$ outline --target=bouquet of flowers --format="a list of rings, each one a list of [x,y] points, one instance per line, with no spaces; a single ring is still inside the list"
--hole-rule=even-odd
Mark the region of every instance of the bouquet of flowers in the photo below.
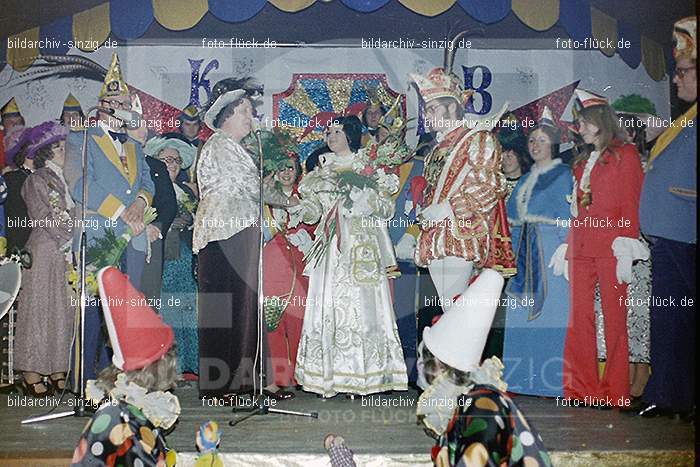
[[[193,198],[188,194],[183,192],[182,196],[177,198],[178,210],[182,212],[185,212],[193,216],[196,211],[198,204],[197,200]]]
[[[86,294],[89,296],[97,295],[98,288],[96,276],[98,271],[104,267],[109,266],[119,267],[119,261],[122,255],[133,235],[129,227],[127,232],[118,237],[112,229],[107,228],[103,237],[93,240],[92,244],[86,248],[86,257],[90,258],[91,262],[86,265]],[[74,293],[78,294],[80,291],[80,271],[74,267],[72,263],[69,263],[67,274],[68,282]],[[148,225],[156,219],[157,215],[156,209],[149,205],[144,212],[144,224]]]
[[[92,265],[86,265],[86,276],[85,283],[87,296],[93,296],[97,295],[98,288],[96,276],[96,268]],[[68,271],[67,275],[69,284],[73,292],[77,295],[80,293],[80,274],[79,270],[76,270],[72,263],[68,263]]]
[[[359,204],[372,204],[372,199],[380,193],[384,195],[391,195],[397,192],[399,187],[398,167],[406,157],[410,156],[410,151],[402,141],[396,139],[380,145],[375,144],[361,149],[355,156],[350,170],[336,171],[331,174],[335,181],[335,192],[340,194],[337,201],[325,218],[323,226],[317,231],[317,235],[313,245],[305,257],[305,261],[317,263],[324,256],[332,238],[338,236],[338,217],[342,208],[357,216]],[[323,176],[323,169],[318,176]]]
[[[289,133],[276,127],[273,131],[267,130],[260,131],[260,139],[263,155],[263,168],[265,175],[286,168],[290,159],[296,157],[298,150],[298,146]],[[254,133],[250,133],[241,142],[242,146],[250,153],[258,157],[260,148],[258,144],[257,137]]]

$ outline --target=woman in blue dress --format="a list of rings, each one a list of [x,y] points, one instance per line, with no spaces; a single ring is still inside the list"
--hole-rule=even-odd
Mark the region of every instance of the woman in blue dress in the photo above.
[[[163,276],[160,313],[164,321],[173,328],[177,346],[177,360],[178,374],[189,373],[198,374],[199,368],[198,320],[196,303],[197,285],[193,274],[192,229],[197,199],[195,192],[189,183],[177,180],[180,170],[186,170],[192,165],[197,149],[178,133],[168,133],[149,140],[144,149],[146,153],[165,163],[176,194],[178,213],[165,237]]]
[[[554,276],[548,264],[555,251],[566,240],[570,210],[567,198],[572,188],[572,172],[559,158],[559,132],[555,126],[549,109],[545,107],[542,118],[528,136],[528,150],[534,163],[529,172],[520,178],[507,203],[508,218],[512,229],[513,246],[517,259],[517,275],[511,278],[506,289],[507,298],[505,335],[503,356],[505,379],[511,392],[523,394],[555,397],[562,395],[562,375],[563,351],[569,311],[569,284],[563,276]]]

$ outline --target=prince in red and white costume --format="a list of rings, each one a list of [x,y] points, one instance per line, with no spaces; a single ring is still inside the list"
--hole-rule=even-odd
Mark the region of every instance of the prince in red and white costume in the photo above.
[[[426,186],[420,215],[421,231],[417,240],[415,259],[417,266],[428,267],[445,312],[451,307],[453,299],[464,291],[471,274],[474,262],[482,266],[489,256],[492,211],[505,193],[505,179],[500,169],[501,161],[500,147],[496,137],[484,123],[478,123],[471,129],[464,120],[464,106],[472,93],[463,90],[459,78],[446,68],[435,68],[425,77],[414,74],[410,75],[417,87],[424,106],[426,130],[435,132],[437,144],[425,160],[424,175]]]

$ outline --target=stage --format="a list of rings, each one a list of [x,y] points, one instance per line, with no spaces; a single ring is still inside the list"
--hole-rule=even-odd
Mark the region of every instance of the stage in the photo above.
[[[296,417],[272,414],[248,420],[232,428],[227,423],[232,416],[228,407],[217,407],[198,399],[194,383],[186,383],[176,391],[183,410],[177,426],[167,438],[169,446],[179,453],[179,465],[193,465],[195,456],[194,435],[199,424],[209,419],[217,421],[222,429],[222,448],[226,466],[321,466],[330,465],[322,443],[327,432],[341,434],[354,452],[358,465],[377,466],[431,465],[429,454],[432,442],[416,423],[415,412],[416,391],[348,400],[343,396],[322,400],[309,393],[298,392],[295,400],[277,403],[276,408],[299,411],[318,411],[318,419]],[[562,407],[556,400],[519,396],[515,400],[538,430],[551,454],[554,465],[577,466],[694,465],[695,425],[662,418],[650,419],[631,418],[614,411],[603,411],[581,408]],[[1,395],[0,403],[0,465],[44,466],[68,465],[79,435],[88,420],[70,417],[27,425],[20,425],[21,419],[46,412],[47,408],[21,406],[39,400],[17,395]],[[64,401],[55,411],[71,410],[72,405]],[[58,399],[53,398],[50,406],[56,406]]]

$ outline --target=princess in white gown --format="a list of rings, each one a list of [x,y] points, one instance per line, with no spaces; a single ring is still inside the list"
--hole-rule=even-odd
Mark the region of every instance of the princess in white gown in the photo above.
[[[315,245],[308,257],[305,272],[310,278],[303,328],[297,359],[295,377],[305,390],[330,398],[340,392],[361,395],[394,390],[407,390],[407,373],[396,324],[388,278],[396,270],[396,261],[386,224],[393,214],[394,204],[391,198],[391,190],[398,190],[398,177],[379,173],[376,186],[360,189],[354,186],[348,200],[348,191],[338,175],[352,171],[357,156],[352,150],[359,146],[359,122],[354,116],[335,121],[326,131],[326,142],[333,152],[322,155],[319,159],[320,166],[303,178],[299,186],[301,202],[293,211],[293,217],[309,224],[317,224]]]

